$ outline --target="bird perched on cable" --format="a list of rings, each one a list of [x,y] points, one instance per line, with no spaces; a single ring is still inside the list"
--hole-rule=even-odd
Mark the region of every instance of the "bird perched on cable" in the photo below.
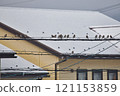
[[[97,35],[95,35],[95,39],[97,39]]]
[[[64,35],[64,38],[66,38],[66,35]]]
[[[74,54],[74,51],[72,51],[72,54]]]
[[[67,38],[69,38],[69,35],[67,35]]]
[[[111,34],[110,37],[111,38],[113,38]]]
[[[103,34],[102,38],[104,39],[105,37]]]
[[[89,39],[88,33],[86,33],[86,38]]]
[[[109,35],[107,35],[107,38],[109,38]]]
[[[63,36],[61,33],[59,36],[58,34],[58,38],[61,38],[62,40]]]
[[[51,35],[52,38],[56,38],[56,35]]]
[[[7,37],[7,34],[5,34],[4,37]]]
[[[73,38],[75,38],[76,37],[74,33]]]
[[[101,35],[99,35],[99,40],[101,37]]]

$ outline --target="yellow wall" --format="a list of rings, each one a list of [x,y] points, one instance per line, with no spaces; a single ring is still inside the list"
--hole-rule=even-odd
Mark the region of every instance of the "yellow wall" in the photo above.
[[[37,52],[33,52],[34,54],[38,54],[38,52],[42,52],[46,52],[46,51],[32,44],[27,41],[23,40],[0,40],[0,43],[13,50],[26,51],[37,51]],[[38,66],[42,67],[47,65],[50,64],[55,63],[59,61],[59,58],[53,55],[28,55],[22,54],[24,55],[18,54],[19,56],[25,59]],[[6,34],[8,35],[6,36],[15,37],[15,35],[1,28],[0,29],[0,36],[4,36]],[[53,64],[53,65],[46,67],[45,67],[42,69],[54,70],[55,65]],[[51,74],[50,74],[50,78],[44,78],[47,79],[54,80],[55,76],[54,78],[54,73],[50,71]],[[49,54],[51,53],[46,53]]]
[[[86,69],[90,70],[95,69],[116,69],[120,70],[120,60],[116,59],[108,59],[110,60],[106,59],[90,59],[86,60],[74,66],[70,67],[70,69],[69,68],[66,70],[74,69],[74,70],[79,69]],[[59,72],[59,77],[57,77],[61,80],[76,80],[77,78],[77,74],[78,73],[74,72],[73,73],[69,71],[64,71],[66,72]],[[70,65],[78,62],[82,60],[83,59],[68,59],[67,61],[60,64],[59,65],[59,69],[62,69]],[[91,80],[92,80],[92,72],[88,71],[88,79]],[[107,80],[107,72],[103,72],[103,79],[106,80]],[[120,74],[118,74],[118,79],[120,79]]]

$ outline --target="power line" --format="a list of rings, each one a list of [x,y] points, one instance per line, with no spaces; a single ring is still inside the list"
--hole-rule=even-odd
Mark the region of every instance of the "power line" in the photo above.
[[[92,47],[81,52],[79,53],[81,54],[94,48],[101,45],[102,44],[108,41],[103,41],[105,42],[102,42],[94,46],[92,46]],[[51,63],[53,64],[49,64],[45,66],[41,67],[42,68],[50,66],[54,64],[57,64],[55,63]],[[71,57],[70,56],[65,59],[67,60],[71,58]],[[120,33],[119,33],[114,36],[115,37],[117,36],[120,35]],[[61,62],[65,60],[60,60],[62,61],[58,61]]]
[[[91,56],[78,62],[70,65],[62,69],[63,70],[75,65],[79,64],[79,63],[83,62],[88,59],[92,57]],[[103,50],[102,50],[99,52],[98,52],[95,54],[93,56],[98,54],[110,48],[120,42],[120,41],[117,42],[109,46]],[[53,73],[49,73],[52,74],[56,72],[51,72]],[[37,78],[33,78],[31,79],[35,79]],[[70,58],[69,56],[68,59]],[[119,35],[119,34],[118,33],[118,35]],[[116,36],[116,35],[115,34],[115,36]],[[103,42],[102,43],[103,45]]]
[[[84,59],[76,63],[72,64],[67,67],[66,67],[62,69],[66,69],[73,66],[85,61],[86,60],[91,58],[91,56],[89,57]],[[117,42],[108,47],[104,49],[99,52],[98,52],[95,54],[93,56],[98,54],[106,50],[119,43],[120,41]]]
[[[120,3],[118,3],[116,4],[102,8],[101,9],[93,10],[96,11],[105,12],[105,10],[111,10],[115,8],[116,7],[120,7]]]
[[[101,39],[97,38],[99,39],[95,38],[88,38],[88,39],[77,37],[79,38],[73,38],[75,39],[71,38],[67,39],[63,38],[59,39],[59,38],[50,39],[52,38],[0,38],[0,40],[28,40],[26,41],[35,40],[48,41],[116,41],[120,40],[120,38],[105,38]]]

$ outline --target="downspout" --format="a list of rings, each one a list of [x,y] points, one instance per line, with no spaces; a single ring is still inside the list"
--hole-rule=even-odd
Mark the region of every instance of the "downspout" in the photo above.
[[[57,65],[58,65],[63,62],[67,61],[67,58],[65,58],[65,59],[60,61],[55,64],[55,80],[57,80]]]

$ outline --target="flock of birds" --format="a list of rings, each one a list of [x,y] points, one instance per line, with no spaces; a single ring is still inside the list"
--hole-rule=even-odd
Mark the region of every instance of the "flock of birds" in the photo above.
[[[61,35],[51,35],[52,38],[61,38],[59,39],[66,38],[70,38],[70,35],[65,35],[59,34]],[[73,38],[77,37],[76,36],[75,33],[72,37]]]
[[[108,36],[102,35],[95,35],[95,39],[112,39],[114,37],[111,35],[106,35]],[[89,39],[88,33],[86,33],[86,38]]]
[[[57,33],[57,35],[51,35],[51,38],[60,38],[58,39],[67,38],[76,38],[76,36],[73,32],[72,34],[72,37],[70,37],[69,33],[68,35],[64,35]],[[103,35],[95,35],[95,37],[93,38],[98,39],[112,39],[113,38],[112,35],[105,35],[107,36]],[[27,36],[28,35],[24,35],[20,34],[18,35],[19,34],[15,35],[15,37],[26,38]],[[89,36],[87,32],[86,35],[86,39],[89,39]],[[5,33],[4,37],[8,37],[7,33],[6,35]],[[84,49],[84,51],[86,51],[90,49],[89,47],[88,49]],[[74,51],[71,51],[72,54],[74,54]],[[57,48],[60,49],[60,47]],[[75,48],[76,47],[72,48],[75,49]],[[70,48],[69,51],[71,50]],[[27,33],[28,33],[28,32],[27,31]],[[104,51],[104,48],[103,49]],[[100,52],[100,49],[99,50]]]
[[[60,38],[58,39],[66,38],[76,38],[76,36],[73,32],[71,37],[70,36],[69,34],[67,35],[60,34],[56,35],[51,35],[51,38]],[[95,37],[93,38],[98,39],[112,39],[114,37],[111,35],[106,35],[108,36],[102,35],[95,35]],[[18,34],[20,35],[16,34],[15,37],[26,38],[28,36],[26,35]],[[86,35],[86,39],[89,39],[89,36],[87,32]],[[6,34],[2,37],[8,37],[8,35]]]

